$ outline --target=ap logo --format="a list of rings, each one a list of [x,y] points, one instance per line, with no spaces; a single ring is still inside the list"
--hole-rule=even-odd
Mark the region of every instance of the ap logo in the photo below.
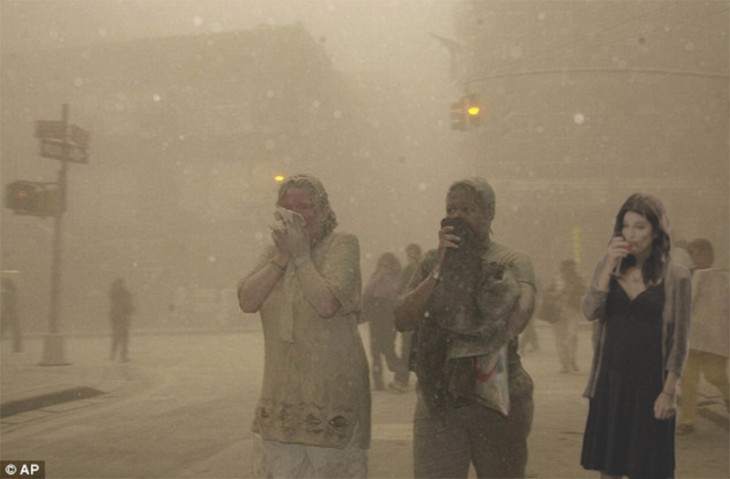
[[[45,479],[45,465],[44,461],[0,461],[0,479],[17,478],[24,478]]]

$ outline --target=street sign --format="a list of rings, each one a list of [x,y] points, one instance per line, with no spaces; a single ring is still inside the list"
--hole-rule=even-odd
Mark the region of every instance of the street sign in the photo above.
[[[39,139],[69,141],[84,149],[88,147],[90,136],[89,132],[73,124],[66,124],[61,121],[50,121],[38,120],[36,123],[35,137]]]
[[[75,125],[71,124],[68,127],[67,135],[68,139],[79,146],[83,149],[85,149],[88,147],[90,136],[89,132]]]
[[[40,154],[42,157],[56,159],[78,163],[88,163],[88,153],[79,146],[71,144],[65,144],[59,141],[55,141],[48,139],[41,139],[39,143],[40,149]]]
[[[66,136],[66,130],[63,121],[40,121],[36,121],[36,128],[35,132],[36,138],[43,139],[53,139],[64,140]]]

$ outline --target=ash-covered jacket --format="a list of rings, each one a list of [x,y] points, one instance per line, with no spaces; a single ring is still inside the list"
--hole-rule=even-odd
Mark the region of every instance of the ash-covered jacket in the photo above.
[[[664,274],[663,281],[665,292],[665,301],[662,317],[662,348],[663,368],[665,372],[674,372],[677,376],[681,376],[688,350],[691,309],[691,277],[688,269],[682,265],[669,260]],[[590,398],[594,395],[604,354],[604,346],[606,334],[606,307],[608,292],[598,290],[596,286],[598,277],[604,266],[605,258],[596,266],[593,279],[587,293],[582,302],[582,310],[586,318],[590,321],[598,320],[593,338],[594,354],[588,384],[582,396]]]

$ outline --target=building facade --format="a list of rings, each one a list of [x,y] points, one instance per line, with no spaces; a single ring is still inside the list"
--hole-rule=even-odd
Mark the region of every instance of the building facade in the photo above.
[[[456,57],[453,80],[461,94],[477,94],[486,109],[481,127],[462,133],[462,150],[485,176],[493,179],[504,200],[497,216],[518,213],[506,220],[503,229],[535,257],[541,272],[555,271],[561,259],[572,257],[585,263],[587,274],[610,237],[615,212],[628,195],[639,190],[656,194],[665,202],[674,226],[674,239],[689,240],[699,236],[711,239],[718,250],[718,263],[727,267],[729,183],[728,117],[729,1],[684,2],[528,1],[483,0],[458,2],[455,9]]]
[[[57,50],[2,53],[2,176],[5,184],[12,180],[55,181],[58,160],[40,158],[33,133],[36,120],[60,120],[61,103],[69,105],[71,122],[92,132],[88,165],[69,165],[68,203],[64,221],[62,292],[64,330],[105,328],[108,284],[117,276],[125,277],[136,300],[139,327],[157,327],[171,322],[193,327],[231,316],[215,311],[235,307],[234,286],[269,239],[268,225],[276,192],[275,176],[327,168],[342,168],[341,159],[363,144],[364,122],[345,77],[335,70],[321,45],[300,24],[191,36],[147,39]],[[17,271],[30,327],[43,327],[48,306],[52,220],[15,215],[5,207],[2,211],[2,270]]]

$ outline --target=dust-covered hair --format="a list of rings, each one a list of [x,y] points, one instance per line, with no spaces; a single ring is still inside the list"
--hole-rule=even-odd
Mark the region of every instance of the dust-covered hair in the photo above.
[[[324,238],[334,231],[338,224],[335,212],[331,209],[327,193],[323,185],[319,179],[312,175],[304,174],[299,174],[288,177],[282,184],[279,189],[277,203],[278,207],[289,189],[294,188],[300,188],[307,189],[310,193],[310,197],[316,217],[321,221],[322,229],[322,238]]]
[[[395,254],[391,252],[385,252],[377,259],[376,272],[384,268],[389,268],[391,271],[400,272],[402,268],[402,264]]]
[[[480,200],[480,204],[484,209],[484,211],[490,222],[495,218],[496,196],[494,191],[490,184],[482,177],[474,176],[454,182],[448,189],[447,195],[458,189],[465,189],[475,194]]]

